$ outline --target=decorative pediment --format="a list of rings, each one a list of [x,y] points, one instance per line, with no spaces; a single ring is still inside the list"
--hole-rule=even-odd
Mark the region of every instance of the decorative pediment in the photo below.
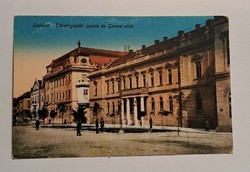
[[[139,72],[135,71],[134,72],[133,74],[135,75],[139,75]]]
[[[156,70],[159,71],[157,70],[162,70],[163,69],[162,65],[161,67],[157,67]]]
[[[153,72],[154,70],[154,69],[150,67],[148,70],[148,72]]]
[[[167,63],[166,65],[165,63],[165,68],[167,68],[168,69],[173,67],[173,64]]]

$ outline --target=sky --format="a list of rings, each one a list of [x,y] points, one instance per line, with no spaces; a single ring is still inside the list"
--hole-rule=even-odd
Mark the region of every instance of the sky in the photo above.
[[[124,51],[124,46],[134,50],[140,49],[142,44],[148,46],[154,44],[154,40],[162,40],[166,36],[170,38],[176,36],[180,30],[187,31],[193,30],[196,24],[204,25],[207,19],[211,19],[214,17],[210,16],[166,17],[117,17],[113,16],[101,17],[87,16],[89,17],[75,16],[16,16],[14,20],[14,84],[13,82],[14,97],[17,97],[30,90],[36,78],[37,79],[41,80],[46,73],[46,66],[50,64],[52,60],[57,58],[76,48],[79,40],[81,41],[81,46],[84,47]]]

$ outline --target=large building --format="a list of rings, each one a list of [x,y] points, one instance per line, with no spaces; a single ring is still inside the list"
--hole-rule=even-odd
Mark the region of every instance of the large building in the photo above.
[[[88,107],[89,94],[88,87],[88,77],[89,73],[93,71],[98,69],[103,68],[109,65],[118,58],[128,53],[116,51],[87,48],[81,47],[80,41],[77,48],[66,54],[52,61],[52,63],[47,66],[47,74],[43,77],[45,88],[45,105],[49,111],[49,114],[51,110],[58,111],[58,104],[63,103],[65,107],[65,113],[56,113],[58,114],[54,120],[54,122],[63,122],[69,123],[73,121],[72,115],[72,110],[77,110],[79,106]]]
[[[107,123],[121,123],[125,125],[129,125],[142,126],[149,125],[149,118],[152,117],[154,125],[190,127],[196,127],[203,128],[205,121],[208,121],[211,128],[216,128],[221,131],[232,131],[231,115],[230,70],[228,28],[228,19],[225,17],[214,17],[214,20],[207,20],[204,26],[197,24],[193,30],[188,32],[179,31],[177,36],[171,38],[165,37],[161,40],[155,40],[155,44],[147,47],[143,44],[141,49],[134,52],[131,51],[122,57],[118,58],[109,65],[91,73],[89,76],[90,82],[90,107],[94,107],[97,103],[101,108],[97,115],[98,118],[103,117]],[[93,111],[90,111],[90,117],[95,118]]]

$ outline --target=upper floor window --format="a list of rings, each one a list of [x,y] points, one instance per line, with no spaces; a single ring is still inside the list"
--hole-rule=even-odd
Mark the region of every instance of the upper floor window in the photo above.
[[[136,82],[136,88],[140,87],[139,86],[139,76],[137,75],[135,76]]]
[[[169,98],[169,111],[173,112],[173,99],[171,95]]]
[[[168,83],[171,84],[172,84],[172,69],[168,69]]]
[[[201,77],[201,61],[197,61],[195,62],[196,68],[196,79],[202,78]]]
[[[143,87],[146,87],[146,75],[145,74],[141,75],[143,76]]]
[[[162,71],[160,71],[162,70],[158,71],[159,77],[159,85],[162,85]]]
[[[108,101],[107,103],[107,107],[108,115],[110,112],[110,105]]]
[[[116,92],[115,91],[114,81],[112,81],[112,93]]]
[[[151,86],[154,86],[154,73],[150,73],[151,81]]]
[[[126,79],[124,77],[123,82],[123,88],[125,91],[126,87]]]
[[[98,92],[97,87],[97,82],[94,82],[94,94],[96,97],[97,94],[97,90]]]
[[[132,79],[133,78],[129,77],[129,89],[132,89]]]
[[[155,102],[153,97],[151,100],[151,108],[152,112],[155,112]]]
[[[107,93],[109,93],[109,82],[107,82]]]

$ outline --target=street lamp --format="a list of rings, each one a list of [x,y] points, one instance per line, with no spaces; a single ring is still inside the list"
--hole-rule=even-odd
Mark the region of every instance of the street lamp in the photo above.
[[[35,119],[36,117],[36,110],[37,104],[36,103],[38,102],[34,101],[33,104],[33,108],[34,106],[33,113]]]
[[[178,134],[179,136],[180,128],[181,126],[182,128],[182,94],[180,86],[181,87],[180,67],[180,63],[179,61],[178,70],[178,94],[179,108],[177,113],[178,115]]]

